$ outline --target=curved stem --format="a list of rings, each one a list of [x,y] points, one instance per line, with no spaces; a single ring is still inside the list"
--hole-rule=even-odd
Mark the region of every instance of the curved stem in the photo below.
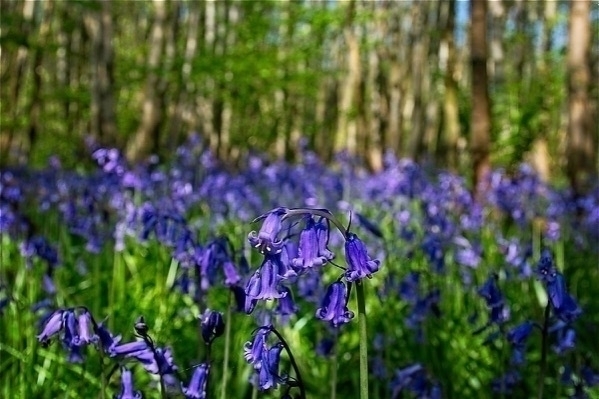
[[[305,387],[303,382],[299,368],[291,351],[289,346],[283,336],[278,332],[274,326],[270,326],[269,328],[277,337],[281,342],[287,353],[289,357],[290,362],[296,376],[298,384],[300,391],[300,399],[306,399]]]
[[[368,342],[367,337],[367,323],[365,305],[364,288],[364,284],[361,280],[355,284],[356,286],[358,313],[359,343],[359,359],[360,381],[360,399],[368,399],[369,394],[368,387],[368,357],[367,346]]]
[[[337,378],[338,356],[338,334],[336,329],[335,331],[334,338],[333,355],[331,361],[332,372],[331,383],[331,390],[330,399],[336,399],[337,387]]]
[[[332,222],[335,226],[343,235],[345,237],[347,233],[347,229],[327,210],[307,208],[293,208],[289,209],[283,219],[294,216],[299,215],[310,214],[322,217],[327,219]]]

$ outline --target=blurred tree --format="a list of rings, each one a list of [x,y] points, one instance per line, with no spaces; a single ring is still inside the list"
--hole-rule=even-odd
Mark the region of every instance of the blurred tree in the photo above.
[[[567,58],[568,74],[568,121],[567,156],[567,173],[572,187],[577,194],[584,190],[586,185],[591,184],[590,178],[597,175],[596,167],[597,157],[597,126],[591,126],[591,110],[589,98],[590,73],[589,60],[591,29],[590,18],[591,0],[579,0],[570,3],[569,38]]]
[[[490,169],[490,160],[489,156],[490,144],[491,116],[491,108],[488,90],[487,59],[487,42],[486,38],[487,32],[487,0],[471,0],[471,26],[470,37],[471,55],[472,105],[470,146],[471,150],[473,169],[473,187],[476,192],[484,189],[478,185],[483,182]]]
[[[102,143],[115,145],[117,138],[117,132],[114,95],[114,74],[113,21],[113,15],[111,11],[112,0],[96,1],[96,7],[89,7],[83,18],[87,34],[90,39],[90,51],[91,85],[90,134]]]

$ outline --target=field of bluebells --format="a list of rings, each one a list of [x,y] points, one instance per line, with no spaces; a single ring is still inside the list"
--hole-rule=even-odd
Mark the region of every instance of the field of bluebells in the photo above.
[[[568,191],[545,185],[525,164],[510,174],[498,169],[490,176],[485,197],[474,202],[463,177],[387,156],[383,171],[371,175],[343,154],[329,167],[306,151],[301,164],[271,163],[253,154],[239,172],[222,167],[196,137],[191,139],[167,166],[152,160],[142,165],[127,165],[118,151],[90,145],[89,152],[96,169],[83,172],[63,169],[55,157],[44,170],[3,169],[0,179],[0,397],[5,398],[409,398],[599,398],[599,248],[599,189],[576,199]]]

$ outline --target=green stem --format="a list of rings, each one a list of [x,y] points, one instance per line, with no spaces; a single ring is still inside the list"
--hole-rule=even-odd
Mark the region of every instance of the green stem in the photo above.
[[[364,283],[360,281],[355,284],[357,296],[358,316],[359,340],[360,344],[359,351],[360,386],[360,399],[368,399],[369,394],[368,385],[368,354],[367,347],[368,343],[367,336],[367,323],[365,306],[364,287]]]
[[[332,372],[331,381],[331,392],[330,399],[336,399],[337,378],[338,358],[338,351],[337,346],[338,348],[337,336],[338,338],[337,330],[335,330],[334,344],[333,349],[333,355],[331,361]]]
[[[229,291],[228,299],[227,304],[227,309],[225,325],[225,343],[223,365],[222,379],[221,394],[222,399],[227,399],[227,393],[228,365],[229,361],[230,349],[231,322],[231,291]]]
[[[551,302],[549,300],[545,309],[544,316],[544,320],[542,330],[541,357],[540,372],[538,386],[538,398],[543,399],[543,394],[545,382],[545,378],[547,363],[548,338],[549,320],[551,306]]]
[[[100,391],[100,398],[102,399],[106,399],[106,397],[107,379],[105,371],[104,359],[103,356],[102,349],[101,349],[97,352],[99,352],[100,365],[101,373],[101,383],[102,387]]]

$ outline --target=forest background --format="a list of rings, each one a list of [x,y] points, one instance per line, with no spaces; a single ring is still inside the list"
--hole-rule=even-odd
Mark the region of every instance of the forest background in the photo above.
[[[312,149],[326,162],[342,149],[361,158],[369,169],[381,169],[386,151],[477,177],[491,166],[512,166],[524,161],[531,162],[543,179],[568,179],[577,189],[597,173],[597,136],[599,64],[599,9],[597,1],[490,1],[184,1],[0,1],[0,61],[1,113],[0,163],[43,166],[50,155],[58,155],[66,166],[80,165],[84,157],[86,136],[124,151],[129,161],[140,161],[153,152],[166,160],[192,132],[199,132],[216,155],[233,166],[250,151],[268,152],[275,158],[299,162],[302,148]]]

